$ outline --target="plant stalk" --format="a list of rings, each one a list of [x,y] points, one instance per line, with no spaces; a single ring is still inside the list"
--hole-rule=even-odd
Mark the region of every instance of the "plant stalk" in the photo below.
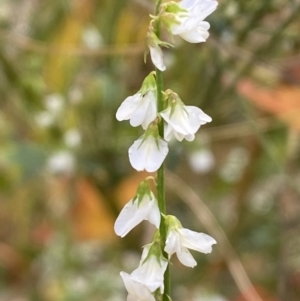
[[[165,188],[165,180],[164,175],[165,177],[164,162],[157,172],[157,197],[159,208],[161,213],[165,215],[166,213]],[[165,105],[162,92],[163,92],[163,76],[162,71],[156,68],[156,74],[157,96],[157,102],[158,112],[162,111],[165,107]],[[164,276],[164,291],[162,301],[170,301],[170,277],[169,264]],[[162,248],[163,254],[167,259],[168,257],[164,250],[167,233],[166,226],[164,220],[161,221],[159,232],[160,230],[160,235],[162,242]],[[159,135],[164,139],[164,124],[163,120],[160,120],[158,125]],[[156,24],[155,33],[160,40],[161,30],[161,25],[158,19]],[[156,15],[158,15],[160,7],[162,0],[156,0]]]

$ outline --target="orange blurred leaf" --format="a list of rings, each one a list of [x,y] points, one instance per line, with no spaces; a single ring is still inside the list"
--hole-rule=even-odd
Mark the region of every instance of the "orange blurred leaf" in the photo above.
[[[259,108],[275,116],[281,120],[293,129],[300,130],[300,120],[299,116],[300,112],[300,88],[294,86],[284,85],[283,84],[273,88],[267,88],[261,87],[250,80],[241,80],[238,85],[238,91],[247,98],[254,104]]]
[[[98,239],[103,241],[107,241],[111,240],[115,238],[113,227],[114,221],[112,215],[106,207],[105,204],[105,199],[103,195],[86,179],[79,179],[76,185],[77,191],[77,195],[78,199],[72,211],[71,217],[75,234],[78,239]]]

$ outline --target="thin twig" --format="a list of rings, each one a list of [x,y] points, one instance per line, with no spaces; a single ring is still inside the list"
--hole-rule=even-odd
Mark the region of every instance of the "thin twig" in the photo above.
[[[228,140],[230,139],[243,138],[247,136],[251,136],[255,134],[252,126],[250,121],[244,121],[246,122],[235,123],[227,125],[218,126],[207,128],[201,132],[208,135],[212,141]],[[284,123],[276,122],[274,121],[274,117],[267,117],[263,118],[254,119],[256,124],[259,132],[267,132],[275,129],[282,128],[286,126]]]
[[[283,77],[282,76],[282,71],[280,68],[276,67],[275,66],[259,57],[256,57],[255,53],[234,44],[232,44],[226,43],[221,40],[216,38],[217,37],[211,37],[210,39],[210,43],[211,43],[220,51],[224,51],[232,57],[240,59],[244,61],[245,62],[247,62],[251,60],[255,62],[255,64],[267,70],[275,75],[279,78]]]
[[[0,39],[4,39],[9,41],[13,43],[17,47],[23,50],[27,51],[31,51],[42,54],[53,54],[68,55],[91,57],[121,56],[128,56],[139,55],[143,53],[145,49],[144,43],[140,43],[124,45],[111,45],[103,46],[96,50],[83,47],[72,46],[62,47],[63,46],[38,41],[23,35],[13,33],[9,31],[4,30],[0,30]]]
[[[167,187],[181,198],[191,209],[199,220],[212,236],[217,240],[219,249],[227,264],[230,272],[239,290],[247,301],[263,301],[256,291],[245,270],[234,249],[230,243],[224,231],[210,210],[199,196],[195,192],[195,191],[182,180],[170,171],[166,171],[166,181]]]
[[[150,12],[153,11],[153,3],[152,5],[149,1],[143,0],[131,0],[136,3]]]

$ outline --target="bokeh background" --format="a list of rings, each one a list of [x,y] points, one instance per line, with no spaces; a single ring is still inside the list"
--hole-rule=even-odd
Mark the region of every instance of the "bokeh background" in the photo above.
[[[135,193],[135,189],[146,174],[134,172],[129,163],[127,149],[142,133],[141,128],[131,128],[128,122],[116,122],[115,112],[124,99],[138,91],[144,78],[153,68],[149,60],[144,65],[145,35],[155,0],[0,0],[0,301],[91,301],[98,300],[117,301],[126,299],[126,293],[119,275],[120,270],[130,272],[138,265],[142,245],[150,241],[153,229],[145,222],[123,239],[117,238],[113,231],[113,223],[121,208]],[[219,0],[219,8],[208,19],[211,25],[211,35],[207,43],[193,45],[174,38],[175,48],[164,50],[167,70],[164,74],[165,87],[175,90],[186,104],[197,105],[213,118],[213,122],[202,127],[192,143],[171,143],[167,165],[167,186],[168,212],[177,215],[185,227],[212,235],[218,242],[211,255],[194,254],[199,264],[193,269],[182,267],[175,259],[171,268],[173,301],[300,301],[300,104],[300,0]],[[168,33],[163,32],[164,39],[173,42]]]

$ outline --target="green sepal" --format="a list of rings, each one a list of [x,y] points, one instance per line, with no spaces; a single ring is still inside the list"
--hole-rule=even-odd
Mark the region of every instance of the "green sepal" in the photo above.
[[[177,93],[176,93],[170,89],[169,89],[164,92],[163,93],[165,98],[167,102],[167,106],[170,106],[171,108],[171,112],[170,116],[172,116],[175,110],[175,107],[178,105],[182,106],[184,109],[184,104],[180,98]],[[186,113],[188,114],[187,110]]]
[[[183,228],[181,223],[175,216],[171,215],[167,215],[166,217],[165,215],[164,221],[165,219],[165,224],[167,228],[167,233],[169,233],[172,229],[176,229]]]
[[[149,74],[144,80],[140,89],[138,92],[138,93],[142,93],[140,94],[145,95],[148,91],[153,90],[157,91],[156,90],[156,86],[155,73],[156,75],[155,71],[153,71],[149,73]]]
[[[139,145],[142,145],[146,139],[150,136],[153,136],[155,140],[157,147],[159,150],[159,145],[158,141],[160,137],[158,127],[157,121],[158,123],[159,118],[156,119],[158,120],[153,121],[149,126],[145,132],[144,135],[141,136],[142,140],[141,144]]]
[[[159,19],[166,27],[169,31],[172,25],[180,24],[181,23],[179,19],[188,16],[188,11],[180,6],[177,2],[171,1],[166,3],[161,6],[161,10],[159,14]]]
[[[154,235],[152,243],[145,246],[150,246],[149,251],[146,258],[144,260],[142,264],[146,262],[149,258],[150,256],[154,256],[159,264],[161,264],[161,261],[168,261],[163,255],[161,245],[161,239],[160,235],[159,230],[157,230]]]
[[[186,13],[187,15],[188,11],[180,6],[177,2],[171,1],[166,3],[162,6],[162,7],[165,12],[166,10],[166,12],[175,14]]]
[[[137,201],[139,206],[140,202],[141,203],[145,195],[149,195],[147,196],[151,197],[152,193],[150,186],[147,180],[148,179],[144,179],[139,185],[137,189],[137,191],[135,197],[133,198],[133,202]]]
[[[163,47],[167,48],[170,47],[174,47],[174,45],[165,41],[160,40],[155,33],[153,24],[150,23],[150,24],[147,35],[146,40],[147,47],[144,53],[144,63],[146,63],[147,56],[149,52],[149,48],[151,47],[154,48],[159,47]]]

